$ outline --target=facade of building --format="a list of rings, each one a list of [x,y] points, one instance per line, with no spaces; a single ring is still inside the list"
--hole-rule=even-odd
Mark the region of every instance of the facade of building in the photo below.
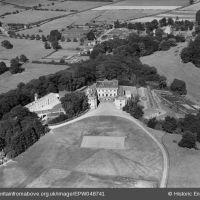
[[[114,101],[114,100],[118,95],[118,80],[106,80],[102,81],[97,81],[96,86],[97,95],[99,100],[102,101]]]
[[[27,108],[32,112],[35,112],[41,119],[46,120],[50,118],[53,118],[60,115],[60,113],[65,113],[64,109],[63,109],[60,101],[59,94],[57,93],[50,93],[48,94],[41,98],[40,97],[39,99],[37,94],[35,94],[35,98],[34,101],[25,106]]]

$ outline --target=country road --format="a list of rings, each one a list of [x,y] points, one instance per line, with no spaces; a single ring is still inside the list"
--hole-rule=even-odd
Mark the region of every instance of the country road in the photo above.
[[[115,105],[112,103],[108,103],[101,103],[100,104],[97,109],[93,110],[91,110],[85,114],[77,118],[70,121],[66,122],[65,123],[53,126],[49,126],[49,127],[52,131],[57,128],[73,123],[89,117],[96,116],[116,116],[124,118],[130,120],[143,130],[153,141],[157,144],[161,151],[163,156],[163,170],[162,177],[160,183],[160,188],[164,188],[167,186],[168,172],[169,166],[169,162],[168,155],[164,146],[164,145],[159,142],[157,138],[148,131],[140,121],[132,117],[127,113],[121,110],[116,109]]]

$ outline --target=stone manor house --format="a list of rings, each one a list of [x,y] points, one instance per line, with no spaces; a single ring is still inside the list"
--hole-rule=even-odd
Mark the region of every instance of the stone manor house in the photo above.
[[[119,85],[118,80],[109,80],[105,79],[107,80],[98,81],[94,84],[88,87],[82,87],[84,88],[77,90],[85,92],[88,97],[88,102],[90,106],[91,109],[96,109],[98,105],[98,102],[103,102],[107,101],[112,102],[114,103],[117,109],[121,109],[126,105],[127,101],[132,96],[140,95],[140,100],[145,109],[146,107],[147,109],[146,100],[146,88],[137,88],[133,86],[123,86]],[[50,93],[44,96],[45,97],[38,98],[38,94],[35,94],[35,98],[34,101],[25,106],[26,107],[32,112],[36,112],[38,116],[44,120],[50,119],[54,118],[58,116],[62,113],[66,113],[62,107],[60,99],[65,96],[65,94],[69,93],[69,91],[61,91],[58,93]]]

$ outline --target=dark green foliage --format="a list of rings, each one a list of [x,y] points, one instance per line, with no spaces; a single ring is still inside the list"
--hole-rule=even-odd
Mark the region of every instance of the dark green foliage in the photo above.
[[[51,49],[51,48],[50,44],[46,41],[44,44],[44,48],[47,49]]]
[[[2,74],[7,71],[9,70],[9,69],[4,62],[0,62],[0,74]]]
[[[181,57],[183,61],[184,62],[191,61],[196,67],[200,67],[200,58],[199,60],[200,56],[200,35],[198,35],[195,39],[194,41],[190,41],[190,42],[187,48],[184,48],[181,53]],[[186,58],[183,57],[186,56]]]
[[[2,140],[2,146],[4,149],[5,154],[7,154],[11,157],[15,157],[21,153],[23,152],[37,141],[41,136],[45,134],[45,128],[40,121],[35,113],[31,113],[27,108],[21,106],[17,106],[12,109],[10,113],[6,114],[0,122],[0,137]]]
[[[155,117],[150,119],[149,120],[147,124],[147,126],[153,129],[155,128],[158,122],[157,121]]]
[[[62,98],[61,99],[62,106],[69,117],[71,117],[75,116],[88,109],[89,108],[88,99],[84,92],[73,92],[68,94],[67,94]]]
[[[173,131],[175,131],[177,127],[177,122],[175,118],[167,116],[163,122],[162,126],[163,130],[169,133],[173,133]]]
[[[183,133],[182,138],[180,142],[177,144],[181,147],[190,148],[190,149],[192,148],[196,148],[196,143],[197,139],[196,134],[189,131],[187,131]]]
[[[187,93],[186,87],[186,83],[182,80],[174,79],[174,80],[171,85],[170,88],[172,91],[178,93],[180,95],[186,95]]]
[[[19,57],[15,58],[11,60],[11,64],[9,70],[12,74],[20,73],[24,71],[23,67],[22,69],[20,62],[19,64],[19,58],[17,58]]]
[[[59,41],[60,40],[62,36],[60,32],[57,30],[52,30],[50,33],[48,40],[51,42],[55,41]]]
[[[23,54],[21,55],[20,56],[19,60],[24,63],[28,61],[28,58],[24,55]]]
[[[143,108],[140,104],[139,106],[139,98],[137,97],[130,97],[132,98],[128,100],[126,105],[123,108],[123,110],[127,112],[132,116],[137,119],[139,119],[143,116],[144,112],[143,113]]]
[[[56,41],[52,41],[51,44],[53,49],[56,50],[61,49],[61,47],[58,42],[59,41],[54,40]]]
[[[1,42],[1,44],[4,48],[8,49],[12,49],[13,47],[13,45],[7,40],[5,40]]]
[[[162,43],[159,44],[159,50],[166,51],[170,49],[170,47],[171,47],[169,42],[164,40],[160,42]]]
[[[181,58],[183,63],[187,63],[192,61],[192,56],[190,50],[187,48],[183,48],[180,55]]]
[[[96,38],[94,33],[91,29],[91,31],[87,33],[87,39],[90,40],[94,40]]]
[[[200,11],[199,9],[196,13],[196,21],[197,25],[200,25]]]

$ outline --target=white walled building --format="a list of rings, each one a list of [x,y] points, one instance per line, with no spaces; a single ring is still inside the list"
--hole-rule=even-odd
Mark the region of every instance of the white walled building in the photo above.
[[[35,101],[25,106],[26,107],[32,112],[34,112],[38,111],[51,109],[58,104],[60,104],[59,95],[60,94],[54,93],[49,93],[49,94],[43,97],[38,99],[36,94],[35,97]]]
[[[118,95],[118,80],[106,80],[102,81],[97,81],[96,86],[97,93],[99,100],[108,101],[114,101],[114,100]]]

